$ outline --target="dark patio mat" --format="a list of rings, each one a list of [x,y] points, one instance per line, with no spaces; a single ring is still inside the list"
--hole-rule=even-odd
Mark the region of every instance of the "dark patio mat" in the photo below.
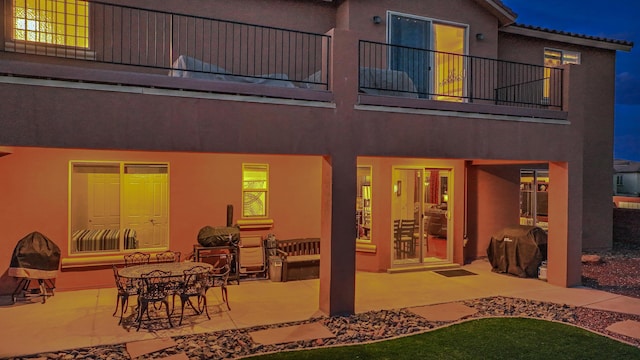
[[[444,276],[449,277],[467,276],[472,275],[476,275],[478,274],[462,269],[456,269],[454,270],[448,270],[434,271],[437,273]]]

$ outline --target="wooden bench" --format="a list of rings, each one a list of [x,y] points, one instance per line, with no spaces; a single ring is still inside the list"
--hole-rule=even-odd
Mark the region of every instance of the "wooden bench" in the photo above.
[[[320,238],[300,238],[298,239],[277,240],[277,253],[281,256],[283,261],[282,276],[282,281],[301,280],[319,278],[320,252]]]

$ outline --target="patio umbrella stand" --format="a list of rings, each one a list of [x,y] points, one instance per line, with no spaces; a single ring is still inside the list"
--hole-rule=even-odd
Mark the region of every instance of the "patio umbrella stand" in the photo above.
[[[46,303],[46,298],[54,295],[55,285],[55,279],[57,275],[60,264],[60,249],[55,243],[44,235],[38,232],[32,232],[20,240],[15,247],[8,272],[8,275],[19,279],[18,284],[12,295],[12,300],[14,304],[20,297],[26,299],[36,296],[42,298],[42,303]],[[37,280],[38,288],[32,288],[31,285],[32,280]]]

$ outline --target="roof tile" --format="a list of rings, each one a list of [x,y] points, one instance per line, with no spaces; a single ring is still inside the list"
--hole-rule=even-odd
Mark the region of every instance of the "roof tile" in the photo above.
[[[632,46],[635,44],[626,40],[612,39],[581,34],[552,29],[536,26],[523,24],[519,23],[516,23],[509,26],[519,27],[532,30],[541,31],[556,34],[569,36],[574,37],[587,39],[591,40],[600,41],[616,44],[627,46]]]

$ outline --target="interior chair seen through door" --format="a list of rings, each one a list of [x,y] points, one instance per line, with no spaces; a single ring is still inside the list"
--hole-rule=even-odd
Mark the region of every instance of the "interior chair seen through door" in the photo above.
[[[401,219],[398,237],[400,252],[401,255],[405,255],[411,257],[415,256],[416,242],[416,224],[414,219]]]

